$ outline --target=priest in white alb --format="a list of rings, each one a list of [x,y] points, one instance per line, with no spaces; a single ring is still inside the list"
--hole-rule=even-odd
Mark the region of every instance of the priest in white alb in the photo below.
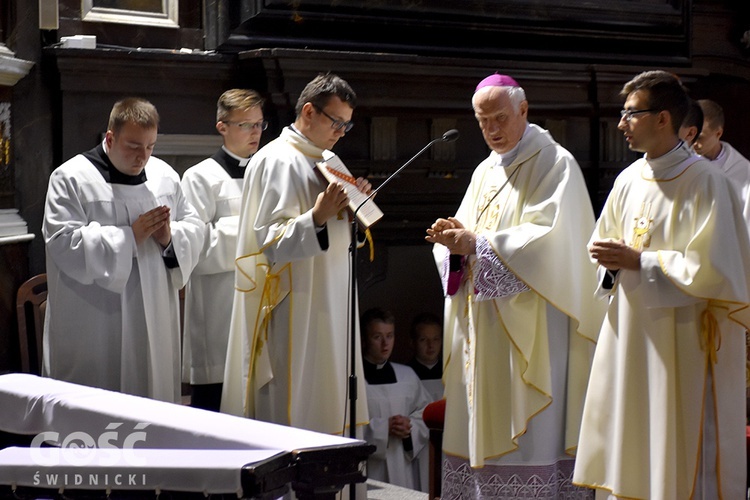
[[[49,291],[44,333],[44,374],[57,379],[172,402],[180,402],[180,308],[178,292],[186,283],[195,265],[203,243],[202,223],[183,195],[178,174],[162,160],[151,156],[157,138],[158,114],[151,102],[136,98],[128,98],[117,102],[113,107],[104,141],[92,150],[75,156],[53,171],[49,180],[42,231],[46,246],[46,265]]]
[[[599,264],[600,284],[598,295],[609,305],[596,350],[584,411],[574,478],[575,483],[597,489],[597,499],[630,498],[657,500],[690,499],[745,499],[747,494],[746,469],[745,329],[750,325],[750,247],[738,192],[718,168],[696,154],[678,137],[678,129],[688,109],[688,99],[680,80],[667,71],[647,71],[636,76],[622,88],[621,95],[626,98],[619,125],[631,150],[646,153],[617,176],[590,242],[591,258]]]
[[[322,161],[323,150],[332,149],[350,128],[356,95],[347,82],[333,74],[316,76],[303,90],[297,102],[295,122],[282,130],[279,137],[259,150],[252,158],[245,179],[239,225],[234,302],[221,408],[223,412],[324,433],[348,435],[349,321],[350,290],[348,273],[350,230],[347,211],[348,197],[342,183],[329,183],[317,172],[315,163]],[[357,356],[355,370],[357,377],[357,426],[368,422],[361,357]],[[370,192],[370,183],[360,178],[357,184],[363,192]],[[355,348],[360,352],[358,331]]]

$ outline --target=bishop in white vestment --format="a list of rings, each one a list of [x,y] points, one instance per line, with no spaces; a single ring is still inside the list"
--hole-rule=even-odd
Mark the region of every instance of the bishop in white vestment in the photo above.
[[[493,151],[476,169],[455,217],[440,219],[428,230],[428,240],[438,244],[434,252],[447,294],[444,333],[446,410],[443,449],[446,455],[442,498],[587,498],[588,492],[571,484],[580,420],[591,358],[604,309],[592,299],[596,285],[595,268],[588,259],[586,244],[595,219],[581,171],[572,155],[553,140],[548,132],[526,121],[528,105],[523,91],[511,77],[494,74],[480,83],[472,101],[484,138]]]

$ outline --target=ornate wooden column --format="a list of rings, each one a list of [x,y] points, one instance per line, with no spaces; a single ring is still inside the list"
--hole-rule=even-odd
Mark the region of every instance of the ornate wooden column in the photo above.
[[[29,276],[29,242],[34,238],[34,234],[29,234],[24,224],[18,225],[13,228],[0,224],[0,373],[19,369],[18,360],[17,319],[15,315],[16,293],[19,287]],[[14,208],[15,200],[14,168],[13,155],[13,135],[11,127],[11,103],[12,87],[30,71],[34,63],[17,58],[4,44],[0,44],[0,222],[18,217]],[[22,232],[26,234],[16,234]]]

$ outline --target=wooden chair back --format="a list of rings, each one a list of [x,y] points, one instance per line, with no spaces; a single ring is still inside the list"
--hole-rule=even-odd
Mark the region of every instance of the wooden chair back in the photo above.
[[[18,288],[16,304],[19,343],[21,358],[21,371],[25,373],[41,374],[43,358],[42,353],[42,342],[47,296],[47,274],[38,274],[25,282]]]

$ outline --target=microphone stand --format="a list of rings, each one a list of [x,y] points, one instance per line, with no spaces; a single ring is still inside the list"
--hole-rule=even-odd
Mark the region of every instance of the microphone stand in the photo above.
[[[350,254],[351,258],[350,297],[350,365],[349,388],[349,437],[356,440],[356,425],[357,377],[355,367],[358,354],[356,348],[356,338],[357,306],[357,242],[358,226],[357,215],[360,209],[394,178],[416,159],[437,142],[453,142],[458,138],[459,132],[455,129],[451,129],[438,138],[431,141],[404,164],[386,178],[384,182],[370,193],[364,201],[357,206],[353,213],[351,224],[351,233]],[[350,499],[355,500],[355,487],[353,483],[350,487]]]

